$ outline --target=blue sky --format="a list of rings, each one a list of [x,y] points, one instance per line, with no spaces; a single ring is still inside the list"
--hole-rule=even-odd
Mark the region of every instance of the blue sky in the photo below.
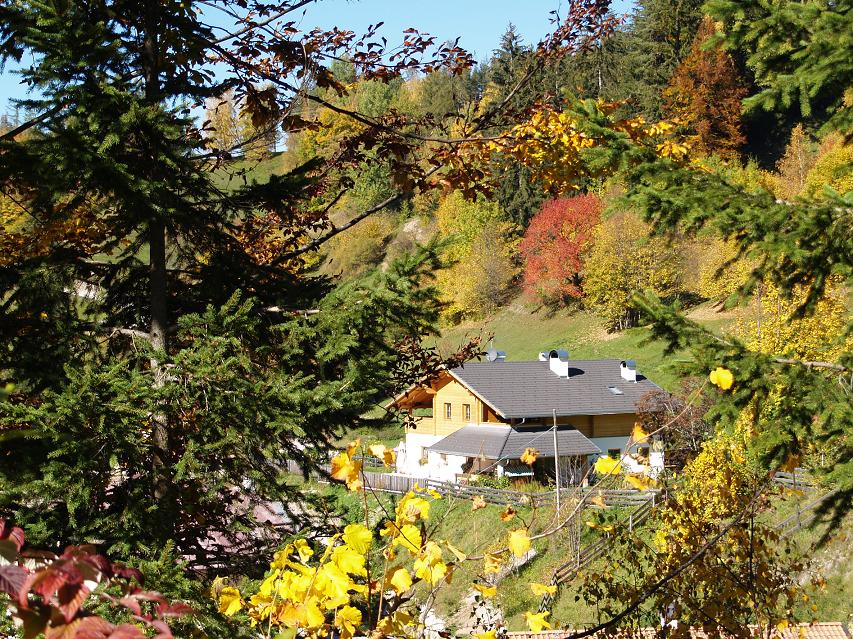
[[[389,40],[389,45],[399,43],[403,29],[412,26],[444,40],[460,37],[460,44],[475,55],[478,60],[485,60],[497,46],[500,38],[509,23],[514,24],[526,43],[536,42],[549,31],[549,13],[556,9],[564,16],[567,0],[325,0],[309,6],[300,20],[303,28],[339,26],[361,32],[370,24],[385,21],[380,33]],[[10,99],[25,97],[25,90],[12,72],[13,66],[9,65],[0,75],[0,114],[11,109]],[[613,0],[613,10],[618,13],[627,12],[631,5],[630,0]]]

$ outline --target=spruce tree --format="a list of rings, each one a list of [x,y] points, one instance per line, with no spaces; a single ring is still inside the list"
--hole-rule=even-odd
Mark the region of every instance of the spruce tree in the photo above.
[[[272,55],[283,77],[300,67],[316,84],[335,85],[318,61],[342,45],[323,32],[301,37],[318,57],[305,60],[299,39],[268,38],[252,16],[265,15],[283,25],[301,3],[221,2],[218,10],[244,16],[229,35],[208,25],[199,2],[96,0],[89,2],[0,2],[0,59],[28,57],[21,76],[35,91],[22,105],[38,116],[0,138],[0,187],[14,202],[14,219],[3,218],[1,376],[16,388],[0,409],[0,514],[20,521],[37,546],[95,542],[112,554],[129,555],[144,547],[171,548],[197,568],[220,568],[268,551],[263,542],[277,543],[279,531],[256,517],[264,504],[298,505],[302,496],[285,483],[280,469],[290,459],[307,468],[321,461],[336,436],[397,388],[393,370],[405,370],[396,344],[416,342],[433,329],[439,306],[428,278],[437,265],[434,246],[396,263],[384,273],[336,289],[308,272],[301,256],[335,233],[324,216],[324,191],[339,186],[326,180],[316,162],[227,192],[217,188],[213,172],[233,150],[210,148],[190,110],[232,89],[257,129],[281,123],[292,130],[303,123],[289,111],[305,94],[295,90],[288,94],[259,83],[271,61],[257,61],[261,48]],[[353,165],[371,137],[360,133],[359,145],[346,148],[337,161]],[[283,521],[299,522],[299,507]]]

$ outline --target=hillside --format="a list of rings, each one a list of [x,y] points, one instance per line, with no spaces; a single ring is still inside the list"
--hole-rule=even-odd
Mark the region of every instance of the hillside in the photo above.
[[[599,359],[604,358],[635,359],[640,371],[665,389],[673,390],[678,380],[677,365],[683,354],[664,355],[664,344],[650,338],[649,329],[643,326],[613,333],[606,332],[602,318],[588,311],[576,311],[565,309],[556,311],[525,305],[522,300],[517,300],[490,317],[445,328],[437,344],[442,351],[450,350],[464,341],[466,337],[478,335],[493,336],[494,347],[507,353],[507,360],[533,360],[541,351],[556,348],[567,349],[573,359]],[[715,332],[726,330],[744,313],[743,309],[719,312],[709,302],[694,308],[689,314],[691,318]]]

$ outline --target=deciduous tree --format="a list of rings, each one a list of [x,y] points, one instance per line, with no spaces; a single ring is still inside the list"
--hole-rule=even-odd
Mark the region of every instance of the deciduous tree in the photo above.
[[[601,201],[591,194],[547,201],[532,220],[519,246],[520,255],[525,260],[524,279],[524,288],[537,295],[545,302],[563,301],[568,298],[579,298],[582,294],[583,257],[592,242],[593,230],[600,223]]]

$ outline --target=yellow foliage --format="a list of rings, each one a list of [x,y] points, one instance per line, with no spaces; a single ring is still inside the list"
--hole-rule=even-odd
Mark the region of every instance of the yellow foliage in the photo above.
[[[488,598],[494,597],[497,593],[497,589],[496,586],[490,586],[477,583],[472,584],[474,589],[481,593],[483,597]]]
[[[725,391],[730,389],[734,382],[734,377],[731,371],[722,367],[718,367],[709,374],[709,381],[721,389]]]
[[[510,532],[507,544],[509,549],[515,556],[520,557],[526,554],[529,550],[531,546],[531,542],[527,532],[525,529],[517,529]]]
[[[649,226],[632,212],[621,212],[606,219],[596,228],[593,246],[585,261],[584,290],[587,299],[593,308],[603,315],[608,327],[614,329],[628,328],[634,324],[636,313],[632,299],[635,294],[649,290],[663,297],[675,293],[679,288],[682,269],[681,258],[677,249],[662,238],[651,238]]]
[[[594,468],[597,473],[604,475],[617,475],[621,473],[622,467],[621,460],[606,456],[608,457],[600,457],[595,461]]]
[[[534,448],[526,448],[520,458],[520,461],[528,465],[533,465],[535,462],[539,454],[538,450]]]
[[[529,585],[534,595],[538,597],[542,597],[546,594],[552,595],[556,593],[557,589],[556,585],[547,585],[536,583],[530,583]]]
[[[400,568],[395,570],[388,583],[396,590],[397,594],[401,595],[411,589],[413,582],[409,571],[403,568]]]
[[[368,449],[370,454],[382,460],[385,467],[390,467],[396,462],[396,454],[393,449],[388,448],[381,444],[373,444]]]
[[[244,603],[237,588],[231,587],[224,587],[220,592],[218,602],[220,612],[227,616],[233,616],[242,609]]]
[[[546,621],[546,617],[550,615],[550,611],[545,611],[541,613],[534,613],[527,611],[525,614],[525,620],[531,632],[537,633],[542,631],[544,629],[550,629],[551,627],[550,623]]]
[[[843,194],[853,190],[853,144],[844,142],[840,137],[830,137],[823,144],[818,158],[807,175],[806,179],[805,194],[811,197],[821,198],[824,187],[830,187],[839,193]]]

